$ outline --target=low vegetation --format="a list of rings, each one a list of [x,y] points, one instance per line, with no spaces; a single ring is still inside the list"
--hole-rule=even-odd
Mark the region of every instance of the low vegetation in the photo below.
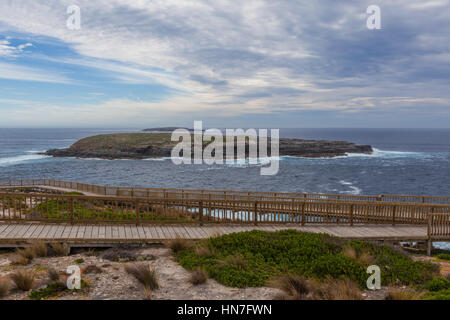
[[[69,290],[66,285],[66,284],[60,281],[56,281],[48,284],[45,288],[41,288],[38,290],[32,290],[30,294],[29,293],[29,298],[33,300],[40,300],[59,295],[60,294]]]
[[[323,285],[331,285],[330,279],[343,279],[343,281],[351,281],[361,288],[365,287],[367,276],[366,269],[369,264],[379,265],[382,271],[382,284],[422,285],[431,280],[438,272],[438,267],[430,262],[414,261],[406,255],[390,247],[361,241],[345,241],[328,235],[299,232],[292,230],[285,230],[277,232],[254,231],[230,234],[204,240],[196,245],[174,250],[174,254],[178,262],[184,267],[189,270],[200,268],[206,271],[210,277],[227,286],[236,287],[263,286],[270,280],[287,273],[311,279],[316,279]],[[349,282],[340,283],[341,288],[350,286]]]
[[[10,275],[11,280],[13,281],[17,288],[23,291],[29,291],[33,287],[35,279],[35,274],[32,272],[25,270],[18,270],[16,271]]]
[[[203,269],[197,268],[191,273],[190,282],[190,283],[194,285],[198,285],[202,284],[206,282],[208,278],[208,275]]]
[[[6,296],[9,292],[11,284],[10,283],[9,279],[0,279],[0,298],[2,298]]]
[[[51,247],[54,252],[56,256],[66,256],[68,255],[70,251],[70,247],[67,244],[63,243],[53,243],[52,242]]]
[[[387,294],[385,298],[385,300],[417,300],[421,299],[421,295],[409,289],[404,289],[393,288],[389,289]]]
[[[189,246],[190,248],[191,243],[189,240],[181,238],[177,238],[170,241],[169,240],[168,247],[175,253],[177,253],[187,249]]]
[[[159,285],[157,277],[156,271],[147,264],[129,264],[125,266],[125,271],[130,274],[134,276],[147,290],[154,290],[159,289]]]

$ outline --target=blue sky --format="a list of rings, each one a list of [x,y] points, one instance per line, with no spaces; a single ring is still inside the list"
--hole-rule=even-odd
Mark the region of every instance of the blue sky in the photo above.
[[[0,9],[0,127],[107,127],[192,126],[193,120],[201,120],[210,127],[450,127],[450,0],[316,1],[217,1],[131,0],[65,1],[1,0]],[[366,26],[366,8],[373,3],[381,8],[381,30],[369,30]],[[81,10],[81,30],[69,30],[65,24],[69,16],[66,11],[69,5],[78,5]]]

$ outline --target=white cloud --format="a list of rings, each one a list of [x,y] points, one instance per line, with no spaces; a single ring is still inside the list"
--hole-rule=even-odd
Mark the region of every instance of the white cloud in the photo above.
[[[48,71],[37,68],[28,67],[16,65],[11,63],[6,63],[0,62],[0,79],[20,80],[27,81],[47,82],[52,83],[68,83],[71,81],[69,79],[63,76],[49,73]]]

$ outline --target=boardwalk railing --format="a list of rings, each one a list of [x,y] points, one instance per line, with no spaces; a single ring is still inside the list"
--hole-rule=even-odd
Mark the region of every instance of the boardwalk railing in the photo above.
[[[102,186],[77,182],[47,179],[29,179],[25,180],[0,180],[0,187],[24,187],[37,186],[59,188],[74,190],[82,192],[92,193],[101,196],[129,197],[138,198],[176,198],[185,200],[192,199],[202,199],[210,201],[215,200],[244,200],[267,201],[295,201],[299,200],[316,201],[350,201],[404,203],[423,204],[435,204],[450,205],[450,197],[407,195],[380,195],[376,196],[364,195],[347,195],[325,194],[303,193],[267,192],[243,191],[217,190],[185,189],[159,188],[122,187],[110,186]]]
[[[435,218],[431,222],[432,226],[439,225],[448,219],[450,212],[450,205],[429,204],[356,201],[316,201],[301,199],[285,201],[236,200],[212,199],[148,198],[115,197],[35,193],[22,193],[2,192],[0,196],[0,221],[19,221],[74,222],[95,223],[102,222],[147,223],[163,222],[178,223],[233,223],[252,224],[267,223],[322,224],[420,224],[425,225],[430,223],[429,217],[432,213]]]
[[[428,238],[431,240],[446,240],[446,239],[450,240],[450,214],[446,213],[431,213],[428,218]]]

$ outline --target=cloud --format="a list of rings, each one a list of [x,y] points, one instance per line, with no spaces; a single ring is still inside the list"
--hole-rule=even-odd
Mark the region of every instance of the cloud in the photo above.
[[[21,44],[17,46],[11,45],[11,42],[7,39],[3,40],[0,40],[0,57],[15,57],[22,53],[25,48],[33,46],[32,43],[27,43]]]
[[[27,81],[39,82],[56,83],[70,83],[69,79],[63,76],[55,74],[52,74],[45,70],[39,68],[35,68],[16,65],[11,63],[0,62],[0,79],[18,80]]]
[[[236,4],[228,1],[120,0],[76,1],[81,9],[81,30],[66,30],[66,8],[72,1],[49,0],[44,2],[21,0],[3,0],[0,4],[0,11],[8,13],[0,16],[0,23],[12,31],[55,38],[67,44],[79,54],[79,58],[49,57],[57,62],[101,70],[114,79],[127,84],[161,84],[177,91],[177,95],[159,103],[157,108],[155,103],[110,100],[96,106],[101,111],[107,105],[119,114],[128,108],[137,120],[145,112],[170,119],[174,112],[193,115],[205,112],[222,116],[280,113],[296,110],[316,111],[329,110],[358,112],[414,107],[421,105],[448,107],[450,70],[448,54],[450,22],[448,18],[450,11],[447,1],[397,0],[381,2],[382,30],[367,30],[365,9],[374,1],[364,0],[353,0],[338,4],[334,1],[276,1],[250,0]],[[27,74],[24,70],[15,73],[10,70],[9,76]],[[95,111],[95,105],[79,109]],[[36,70],[28,70],[32,76],[37,78]]]

